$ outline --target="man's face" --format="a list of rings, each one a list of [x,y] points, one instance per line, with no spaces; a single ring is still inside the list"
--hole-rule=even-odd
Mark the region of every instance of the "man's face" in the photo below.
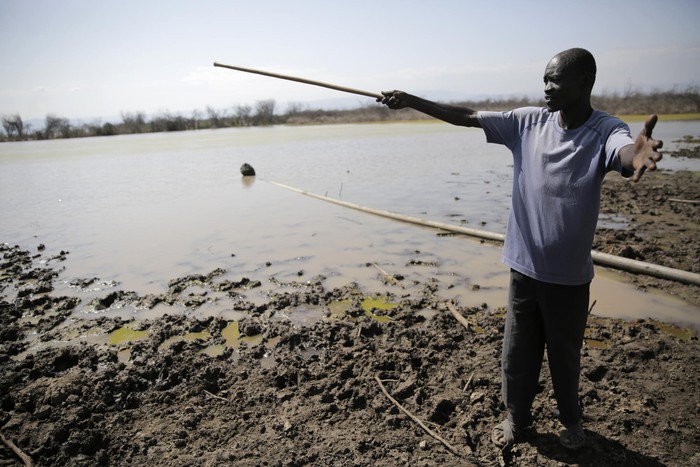
[[[566,110],[580,103],[586,96],[586,90],[585,77],[582,73],[577,73],[574,67],[564,65],[559,57],[555,56],[547,65],[544,76],[545,91],[545,100],[547,109],[551,112],[562,110]]]

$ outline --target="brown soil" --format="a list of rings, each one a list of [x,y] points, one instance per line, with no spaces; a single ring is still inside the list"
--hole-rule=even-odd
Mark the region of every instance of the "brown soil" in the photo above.
[[[700,355],[696,332],[648,321],[627,322],[591,317],[583,357],[581,395],[589,444],[579,452],[570,452],[559,446],[548,371],[543,369],[540,393],[535,403],[536,429],[510,450],[500,451],[490,444],[490,429],[504,417],[499,388],[499,360],[504,311],[487,307],[457,310],[471,323],[468,328],[459,323],[436,294],[444,285],[435,280],[425,284],[421,296],[388,295],[367,303],[356,285],[326,291],[321,277],[299,285],[296,293],[280,293],[264,305],[254,305],[244,298],[257,283],[244,278],[237,282],[219,280],[219,271],[173,280],[167,295],[140,297],[127,292],[110,293],[90,305],[100,309],[125,304],[185,303],[195,310],[199,302],[183,295],[188,283],[228,292],[234,308],[248,312],[238,324],[241,336],[258,336],[259,343],[226,337],[230,324],[219,318],[200,320],[179,315],[130,324],[149,333],[109,345],[105,337],[125,324],[119,319],[68,320],[79,301],[51,294],[58,272],[48,266],[66,260],[66,255],[50,258],[3,244],[0,283],[0,433],[37,465],[556,465],[700,465]],[[601,230],[594,248],[700,273],[698,205],[668,199],[699,200],[698,174],[655,172],[634,186],[615,177],[605,180],[603,212],[623,215],[630,224],[630,230]],[[700,305],[698,287],[647,277],[629,276],[635,287],[660,288]],[[302,309],[323,309],[328,317],[309,325],[278,317],[281,311],[290,316]],[[396,406],[382,391],[377,377],[396,401],[452,447],[445,446]],[[0,449],[0,465],[20,465],[19,457],[4,442]],[[221,352],[215,357],[200,352],[219,343]],[[168,340],[191,332],[189,340]]]
[[[686,171],[669,172],[659,171],[646,174],[639,183],[632,183],[615,174],[609,175],[603,183],[601,213],[624,217],[630,223],[626,230],[599,228],[592,248],[600,251],[664,266],[700,274],[700,203],[700,174]],[[631,282],[640,288],[657,288],[676,295],[693,304],[700,306],[700,287],[640,275],[630,277]]]

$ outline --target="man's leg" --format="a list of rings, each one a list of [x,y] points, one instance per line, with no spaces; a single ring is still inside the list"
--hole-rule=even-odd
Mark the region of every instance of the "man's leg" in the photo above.
[[[537,390],[544,349],[544,336],[542,319],[537,301],[537,281],[512,270],[509,294],[509,302],[505,328],[502,355],[502,398],[508,410],[508,417],[518,431],[532,424],[531,407]]]
[[[579,389],[580,365],[580,351],[582,346],[588,314],[589,292],[590,283],[578,286],[567,286],[548,284],[542,284],[541,305],[544,324],[548,359],[553,386],[562,424],[568,428],[580,424],[582,415],[578,397]]]

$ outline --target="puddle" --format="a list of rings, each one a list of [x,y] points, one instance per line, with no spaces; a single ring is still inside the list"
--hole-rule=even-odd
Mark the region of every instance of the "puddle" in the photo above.
[[[613,343],[611,339],[603,339],[596,337],[590,335],[595,335],[595,330],[598,326],[607,327],[614,326],[617,321],[621,327],[628,328],[630,324],[628,321],[596,316],[589,316],[588,326],[584,340],[586,347],[594,349],[608,349],[612,347]],[[696,331],[692,328],[688,327],[682,327],[677,325],[659,321],[657,320],[649,319],[648,323],[652,324],[658,331],[672,337],[685,341],[691,340],[696,335]]]
[[[366,298],[362,300],[361,305],[367,316],[380,323],[385,323],[391,321],[391,317],[377,314],[372,310],[385,311],[389,311],[398,306],[398,303],[392,303],[381,297],[375,298]]]
[[[331,319],[338,319],[343,318],[346,314],[352,307],[352,301],[348,299],[344,300],[341,300],[330,302],[327,306],[329,310]]]
[[[148,331],[139,331],[132,329],[131,324],[126,325],[113,331],[108,334],[108,343],[115,345],[119,345],[124,343],[131,342],[148,337],[149,333]]]
[[[198,340],[207,340],[212,337],[210,333],[206,331],[194,332],[189,332],[182,336],[174,336],[167,339],[162,343],[160,344],[159,349],[163,349],[176,342],[185,341],[192,342]]]
[[[391,317],[382,315],[376,313],[376,311],[388,311],[398,306],[398,303],[392,303],[381,297],[367,297],[361,300],[361,307],[365,314],[367,316],[375,320],[380,323],[385,323],[391,321]],[[327,306],[329,310],[331,319],[339,319],[344,317],[352,308],[352,301],[348,299],[346,300],[342,300],[330,302]]]
[[[361,303],[363,310],[367,311],[371,311],[373,308],[382,311],[387,311],[396,308],[398,305],[398,303],[392,303],[383,298],[379,297],[377,298],[367,298],[363,299]]]
[[[675,337],[681,340],[686,341],[691,340],[695,333],[689,328],[685,328],[672,324],[658,321],[654,320],[650,320],[651,323],[662,332],[670,336]]]
[[[612,343],[610,341],[593,338],[585,338],[584,341],[585,346],[592,349],[608,349],[612,347]]]
[[[605,228],[617,230],[626,230],[630,228],[629,222],[627,218],[621,215],[617,214],[609,214],[601,213],[598,218],[598,228]]]
[[[240,335],[238,321],[232,321],[221,331],[221,335],[225,340],[225,345],[238,351],[239,345],[239,341]]]
[[[223,353],[226,347],[239,351],[241,341],[251,346],[261,345],[263,338],[263,334],[248,335],[241,336],[238,321],[228,322],[227,326],[222,329],[221,334],[225,342],[224,344],[212,345],[203,350],[202,353],[214,356],[217,356]]]
[[[271,319],[272,321],[289,320],[306,326],[310,326],[326,317],[324,311],[321,306],[308,305],[301,305],[294,308],[288,308],[283,310],[277,311]]]

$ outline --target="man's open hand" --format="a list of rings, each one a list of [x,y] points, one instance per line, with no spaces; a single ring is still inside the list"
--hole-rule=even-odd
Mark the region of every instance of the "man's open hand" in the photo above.
[[[657,115],[651,115],[645,122],[644,127],[637,138],[634,147],[634,154],[632,160],[632,164],[634,171],[634,175],[630,178],[634,182],[638,182],[646,170],[652,171],[657,169],[656,163],[662,159],[662,155],[658,151],[663,145],[663,141],[652,139],[652,132],[658,120]]]

